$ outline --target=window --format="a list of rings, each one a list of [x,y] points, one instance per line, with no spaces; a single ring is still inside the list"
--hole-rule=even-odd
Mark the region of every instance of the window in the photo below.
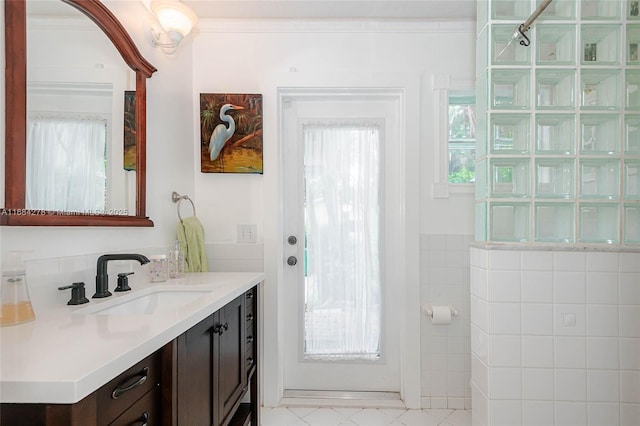
[[[475,112],[475,95],[465,92],[460,92],[450,91],[449,95],[448,118],[448,149],[449,169],[448,182],[454,184],[474,183],[475,179],[476,125]]]
[[[86,213],[105,213],[106,203],[106,144],[107,124],[105,120],[99,117],[62,117],[42,115],[29,117],[27,123],[27,146],[26,207],[32,209],[81,212]]]

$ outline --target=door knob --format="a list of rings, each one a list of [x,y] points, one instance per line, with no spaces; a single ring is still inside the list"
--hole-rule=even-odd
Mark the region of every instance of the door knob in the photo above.
[[[295,236],[291,235],[292,236],[289,236],[287,240],[290,246],[291,245],[295,245],[297,242],[297,238]]]
[[[297,258],[294,256],[289,256],[287,260],[287,264],[290,266],[295,266],[297,263]]]

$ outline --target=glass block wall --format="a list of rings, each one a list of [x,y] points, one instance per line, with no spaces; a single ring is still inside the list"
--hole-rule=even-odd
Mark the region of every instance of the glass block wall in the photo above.
[[[478,5],[477,85],[476,240],[493,242],[640,244],[640,0],[553,0],[527,33],[532,43],[527,47],[510,41],[516,27],[526,20],[542,0],[479,0]]]

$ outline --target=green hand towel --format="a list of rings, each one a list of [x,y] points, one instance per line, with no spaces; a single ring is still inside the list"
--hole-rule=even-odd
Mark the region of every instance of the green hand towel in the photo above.
[[[208,272],[208,263],[205,251],[204,240],[204,227],[196,216],[192,216],[182,220],[178,227],[178,240],[185,255],[185,272]]]

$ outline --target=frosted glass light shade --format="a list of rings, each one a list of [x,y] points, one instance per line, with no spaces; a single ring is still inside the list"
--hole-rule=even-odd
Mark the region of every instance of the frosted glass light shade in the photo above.
[[[151,9],[158,19],[163,28],[167,32],[174,42],[179,43],[183,37],[189,34],[189,33],[198,20],[197,15],[188,7],[179,1],[175,0],[154,0],[151,4]]]

